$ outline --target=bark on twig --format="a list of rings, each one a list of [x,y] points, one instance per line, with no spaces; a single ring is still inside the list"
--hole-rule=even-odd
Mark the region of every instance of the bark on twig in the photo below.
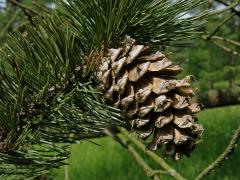
[[[215,41],[212,41],[213,43],[214,44],[218,47],[227,52],[228,53],[230,53],[236,56],[239,56],[240,58],[240,53],[238,53],[238,52],[231,49]]]
[[[240,42],[230,39],[224,38],[225,37],[216,36],[212,36],[211,39],[213,40],[217,40],[225,42],[231,44],[235,46],[240,46]],[[202,38],[205,39],[208,37],[205,35],[203,35]]]
[[[199,93],[194,100],[195,101],[200,102],[204,104],[205,108],[213,108],[227,106],[236,105],[240,104],[240,87],[234,87],[236,88],[222,89],[221,90],[213,89],[208,91],[202,92]]]
[[[131,135],[130,135],[128,131],[122,128],[121,127],[121,132],[132,142],[140,149],[143,151],[145,151],[146,154],[159,165],[174,178],[177,180],[185,180],[185,178],[169,165],[160,157],[156,154],[154,152],[147,150],[146,152],[146,146],[143,144],[141,142]]]
[[[126,149],[128,152],[134,159],[142,168],[147,177],[151,177],[155,180],[159,180],[158,174],[160,173],[164,173],[166,172],[159,170],[161,171],[156,170],[158,171],[153,170],[144,160],[135,149],[135,148],[128,143],[112,132],[110,130],[106,129],[105,132],[105,134],[111,137]]]
[[[233,13],[225,19],[214,29],[212,33],[205,38],[206,41],[210,40],[214,34],[215,35],[221,28],[221,27],[233,18],[235,14]]]
[[[221,166],[224,161],[226,161],[233,152],[236,147],[236,143],[237,145],[239,138],[240,140],[240,126],[236,131],[229,144],[223,153],[213,162],[200,173],[195,179],[195,180],[199,180],[208,175],[215,169]]]

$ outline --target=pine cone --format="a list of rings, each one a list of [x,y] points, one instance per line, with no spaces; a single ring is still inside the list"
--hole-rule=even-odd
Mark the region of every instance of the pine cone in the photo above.
[[[202,104],[191,103],[190,99],[194,95],[194,91],[190,86],[190,81],[194,78],[190,75],[178,81],[175,76],[182,72],[183,68],[178,65],[172,65],[172,62],[165,55],[160,52],[152,53],[149,47],[142,45],[137,45],[135,40],[128,38],[125,42],[122,48],[114,49],[109,49],[108,55],[102,59],[97,76],[101,90],[105,93],[105,99],[107,103],[122,110],[126,116],[126,118],[133,129],[138,132],[141,139],[145,139],[153,134],[151,143],[147,146],[151,150],[156,150],[158,146],[165,145],[165,153],[173,157],[178,160],[182,154],[188,155],[194,149],[197,140],[201,137],[203,130],[202,126],[197,123],[197,119],[194,113],[198,112],[202,109]]]

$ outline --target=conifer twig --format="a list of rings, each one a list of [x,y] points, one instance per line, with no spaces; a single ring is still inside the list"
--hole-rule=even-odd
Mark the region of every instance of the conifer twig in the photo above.
[[[31,8],[27,6],[22,4],[23,3],[20,3],[15,0],[8,0],[9,3],[13,4],[26,11],[28,11],[36,15],[40,15],[38,12]]]
[[[236,8],[231,8],[231,11],[235,13],[236,15],[240,17],[240,12],[235,9]],[[228,6],[229,6],[229,4],[221,0],[214,0],[217,2],[223,5]]]
[[[159,180],[159,177],[156,175],[162,173],[166,173],[165,171],[159,170],[156,171],[151,168],[144,160],[135,149],[133,146],[132,146],[127,142],[122,139],[114,133],[107,129],[105,130],[105,134],[111,137],[117,142],[125,148],[134,159],[142,168],[147,177],[151,177],[155,180]]]
[[[140,149],[143,151],[145,151],[146,154],[159,165],[174,178],[177,180],[185,180],[185,178],[169,165],[160,157],[155,153],[151,151],[146,151],[146,146],[136,139],[136,138],[129,134],[129,132],[123,128],[121,128],[121,132],[132,142]]]
[[[240,54],[238,52],[231,49],[221,44],[216,42],[217,41],[212,41],[214,45],[215,45],[228,53],[230,53],[236,56],[240,56]]]
[[[232,9],[233,8],[234,8],[239,4],[239,0],[238,1],[231,4],[230,4],[224,8],[219,10],[209,10],[201,15],[196,17],[196,18],[193,19],[199,19],[204,18],[208,16],[212,16],[214,15],[221,14]]]
[[[240,46],[240,42],[230,39],[224,38],[225,37],[216,36],[212,36],[211,39],[214,40],[218,40],[223,41],[230,44],[237,46]],[[207,35],[203,35],[202,38],[205,39],[207,38]]]
[[[231,140],[229,144],[223,153],[219,156],[218,157],[218,158],[202,171],[195,179],[195,180],[199,180],[208,175],[215,169],[221,166],[224,161],[226,161],[233,152],[236,147],[237,144],[239,139],[240,139],[240,126],[236,131]]]
[[[35,8],[38,8],[47,13],[50,13],[51,11],[52,10],[44,6],[39,4],[35,1],[34,1],[31,3],[35,6],[37,7]]]
[[[20,10],[19,10],[15,12],[11,19],[1,32],[0,35],[1,38],[8,29],[14,21],[18,16],[20,12]]]
[[[233,13],[225,19],[215,28],[211,34],[207,36],[205,40],[206,40],[206,41],[211,39],[213,35],[215,35],[221,28],[221,27],[234,17],[235,14]]]

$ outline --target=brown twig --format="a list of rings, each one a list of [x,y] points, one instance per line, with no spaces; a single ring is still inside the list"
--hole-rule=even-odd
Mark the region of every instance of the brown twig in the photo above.
[[[111,137],[117,142],[125,148],[128,152],[134,159],[142,168],[147,177],[151,177],[155,180],[159,180],[158,174],[163,173],[167,173],[164,171],[156,171],[151,168],[144,160],[135,149],[135,148],[125,141],[118,136],[114,133],[107,129],[103,132],[107,135]]]
[[[235,14],[233,13],[225,19],[215,28],[211,34],[207,36],[205,40],[207,41],[211,39],[213,35],[215,35],[221,28],[221,27],[234,17]]]
[[[143,144],[141,142],[131,135],[130,135],[128,131],[122,128],[121,127],[121,132],[132,142],[140,149],[143,151],[145,151],[147,155],[159,165],[174,178],[177,180],[185,180],[185,178],[169,165],[160,157],[155,153],[151,151],[147,150],[146,152],[146,146]]]
[[[211,39],[216,40],[224,41],[225,42],[236,46],[240,46],[240,42],[234,40],[223,38],[225,37],[216,36],[212,36]],[[205,39],[207,38],[207,35],[203,35],[202,38]]]
[[[228,53],[230,53],[236,56],[240,56],[240,54],[236,51],[233,50],[221,44],[216,42],[217,41],[212,41],[213,43],[214,44],[218,47],[227,52]]]
[[[199,180],[208,175],[215,169],[221,166],[224,161],[226,161],[233,152],[236,147],[237,144],[239,139],[240,139],[240,126],[236,131],[229,144],[223,153],[213,162],[198,175],[195,179],[195,180]]]

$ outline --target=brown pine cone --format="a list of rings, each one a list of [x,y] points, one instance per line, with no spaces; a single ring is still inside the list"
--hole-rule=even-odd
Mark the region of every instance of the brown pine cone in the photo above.
[[[152,140],[148,147],[151,150],[155,150],[162,145],[165,145],[165,153],[173,157],[178,160],[182,154],[189,155],[194,148],[198,139],[202,136],[203,127],[197,123],[197,118],[194,114],[200,111],[203,105],[191,102],[191,97],[195,94],[189,83],[195,78],[188,76],[180,80],[175,77],[182,72],[183,68],[178,65],[172,65],[173,63],[161,52],[152,53],[149,47],[142,45],[137,45],[135,40],[128,38],[122,48],[108,50],[108,55],[102,59],[97,76],[101,90],[105,93],[105,99],[107,103],[122,110],[125,114],[127,119],[133,130],[137,131],[142,139],[146,139],[152,135]]]

